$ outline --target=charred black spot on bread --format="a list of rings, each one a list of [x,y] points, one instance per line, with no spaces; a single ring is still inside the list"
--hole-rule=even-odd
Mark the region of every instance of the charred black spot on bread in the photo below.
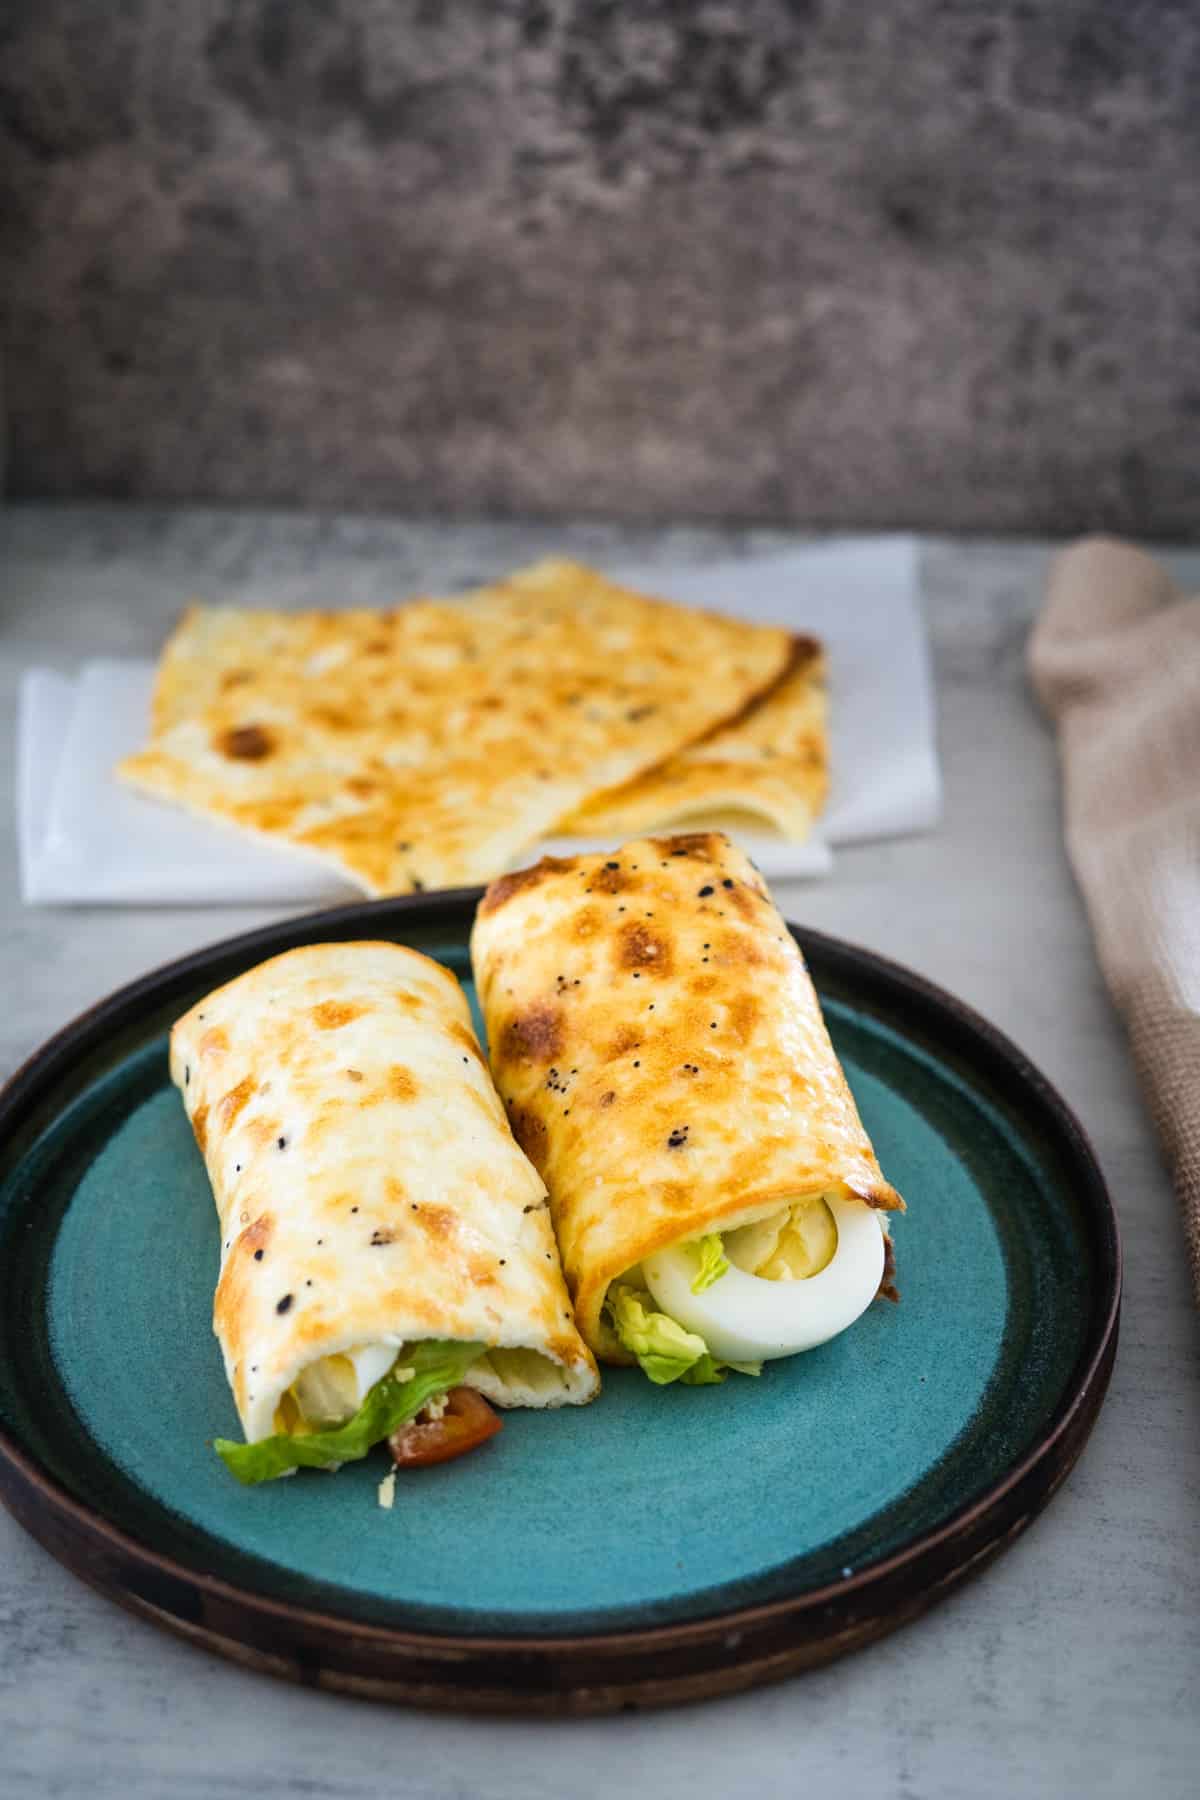
[[[711,863],[717,860],[723,851],[728,848],[728,840],[719,832],[702,832],[684,833],[650,840],[653,847],[660,852],[694,858]]]
[[[216,743],[217,749],[228,758],[236,760],[258,761],[268,758],[276,747],[275,737],[267,728],[254,722],[242,726],[231,728],[220,735]]]
[[[536,1003],[509,1019],[502,1032],[502,1054],[504,1058],[547,1063],[561,1052],[564,1041],[564,1026],[561,1011],[549,1002]]]
[[[292,1305],[294,1297],[292,1293],[286,1293],[276,1304],[276,1309],[277,1314],[282,1315],[288,1312]]]
[[[757,915],[757,905],[763,897],[757,890],[748,884],[733,888],[731,901],[737,912],[746,920],[755,920]],[[743,960],[752,960],[749,956],[745,956]],[[753,960],[762,960],[759,956]],[[783,942],[789,941],[784,937]]]
[[[617,934],[615,949],[618,967],[638,973],[649,972],[668,977],[672,971],[671,941],[666,932],[647,926],[643,921],[631,921],[621,927]]]
[[[575,866],[574,859],[546,857],[530,867],[504,875],[489,885],[479,906],[479,914],[484,917],[496,911],[515,895],[525,889],[539,885],[551,874],[568,871]]]
[[[546,1125],[541,1117],[530,1109],[512,1106],[510,1122],[514,1138],[520,1148],[536,1166],[546,1147],[547,1135]]]
[[[589,891],[594,891],[604,894],[615,895],[640,884],[633,883],[618,862],[609,861],[595,871]]]

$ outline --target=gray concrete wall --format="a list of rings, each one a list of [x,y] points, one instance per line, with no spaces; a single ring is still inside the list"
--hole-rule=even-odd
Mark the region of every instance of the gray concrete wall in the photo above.
[[[959,0],[746,0],[741,4],[560,0],[358,0],[8,0],[0,9],[0,161],[9,492],[348,506],[718,517],[1058,532],[1097,525],[1177,537],[1200,534],[1200,9],[1188,0],[975,5]]]

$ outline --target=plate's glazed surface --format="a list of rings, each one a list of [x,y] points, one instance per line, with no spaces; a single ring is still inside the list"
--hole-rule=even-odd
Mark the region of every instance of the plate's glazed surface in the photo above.
[[[1075,1459],[1102,1396],[1115,1341],[1119,1259],[1110,1206],[1089,1152],[1058,1100],[1013,1050],[944,996],[867,954],[800,932],[833,1036],[884,1169],[910,1202],[894,1226],[902,1304],[877,1303],[852,1331],[819,1350],[717,1388],[655,1390],[638,1372],[606,1371],[604,1394],[591,1408],[508,1415],[503,1435],[476,1458],[400,1479],[393,1512],[378,1509],[374,1492],[387,1458],[247,1491],[228,1478],[207,1440],[238,1431],[210,1321],[218,1249],[216,1217],[202,1163],[165,1069],[168,1022],[213,985],[279,949],[323,937],[392,936],[438,957],[468,979],[469,896],[340,909],[218,946],[126,989],[46,1048],[9,1090],[0,1113],[0,1424],[0,1479],[16,1514],[73,1567],[120,1598],[215,1646],[286,1672],[364,1691],[454,1704],[583,1709],[715,1692],[831,1656],[913,1614],[1023,1526]]]

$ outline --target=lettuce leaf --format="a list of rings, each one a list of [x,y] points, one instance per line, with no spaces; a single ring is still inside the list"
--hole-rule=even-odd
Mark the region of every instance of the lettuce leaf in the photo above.
[[[710,1233],[701,1238],[696,1246],[699,1257],[699,1269],[691,1284],[692,1293],[698,1294],[710,1287],[728,1271],[730,1264],[723,1250],[723,1242],[720,1233]]]
[[[710,1354],[702,1336],[688,1331],[667,1315],[655,1309],[650,1292],[617,1282],[609,1290],[606,1306],[612,1327],[622,1346],[635,1356],[647,1377],[659,1386],[678,1381],[686,1385],[712,1385],[722,1383],[729,1368],[754,1377],[761,1373],[761,1364],[737,1364],[720,1362]]]
[[[639,1362],[643,1372],[660,1388],[666,1388],[667,1382],[682,1381],[687,1388],[711,1388],[723,1382],[731,1367],[737,1375],[762,1375],[762,1363],[720,1363],[697,1332],[690,1332],[668,1314],[655,1310],[655,1300],[644,1287],[629,1287],[623,1282],[614,1282],[603,1305],[618,1340]]]
[[[763,1369],[763,1362],[761,1360],[750,1362],[728,1362],[724,1367],[737,1373],[756,1378],[761,1376]]]
[[[708,1354],[703,1338],[689,1332],[668,1316],[653,1309],[653,1301],[648,1292],[616,1283],[610,1290],[607,1303],[613,1329],[623,1347],[635,1356],[649,1379],[659,1385],[666,1385],[678,1379]]]
[[[730,1371],[755,1378],[761,1376],[763,1369],[762,1361],[750,1362],[718,1361],[709,1356],[706,1361],[714,1373],[700,1372],[700,1365],[689,1374],[692,1384],[700,1385],[714,1379],[723,1381],[725,1373]]]
[[[243,1484],[251,1485],[280,1476],[299,1466],[329,1468],[364,1457],[372,1447],[415,1416],[428,1399],[459,1384],[470,1365],[483,1353],[484,1345],[432,1340],[403,1348],[401,1366],[413,1375],[400,1382],[391,1370],[370,1389],[356,1413],[342,1425],[329,1430],[298,1435],[280,1434],[248,1444],[217,1438],[213,1446],[231,1473]]]
[[[725,1379],[725,1365],[717,1362],[707,1350],[704,1355],[681,1374],[679,1378],[684,1385],[720,1385]]]

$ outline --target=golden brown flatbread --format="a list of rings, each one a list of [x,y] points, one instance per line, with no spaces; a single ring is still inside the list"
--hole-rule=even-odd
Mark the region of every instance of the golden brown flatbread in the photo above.
[[[752,863],[721,833],[638,840],[608,854],[549,859],[492,883],[480,906],[470,946],[495,1080],[519,1142],[547,1183],[558,1243],[581,1334],[602,1360],[629,1362],[603,1312],[609,1286],[654,1252],[712,1231],[733,1231],[818,1195],[856,1201],[887,1211],[904,1204],[883,1175],[831,1044],[803,958]]]
[[[562,834],[619,839],[705,817],[708,821],[725,814],[754,815],[794,842],[807,839],[828,793],[827,697],[823,648],[814,639],[797,639],[794,666],[772,689],[736,719],[616,789],[594,795],[558,827]]]
[[[593,792],[622,783],[742,711],[781,676],[794,653],[786,631],[743,623],[640,596],[575,563],[548,560],[459,601],[420,601],[389,611],[270,613],[228,608],[191,608],[166,647],[158,674],[149,747],[120,764],[120,777],[151,794],[318,854],[375,895],[466,884],[494,877]]]
[[[319,1373],[329,1394],[354,1375],[347,1358],[370,1356],[380,1376],[402,1349],[429,1340],[450,1340],[484,1347],[462,1379],[502,1404],[549,1405],[589,1400],[598,1389],[596,1370],[572,1323],[541,1180],[515,1144],[477,1043],[465,995],[451,972],[414,951],[383,941],[304,946],[264,962],[199,1001],[173,1026],[170,1066],[206,1163],[220,1220],[222,1252],[213,1319],[247,1441],[292,1430]]]

